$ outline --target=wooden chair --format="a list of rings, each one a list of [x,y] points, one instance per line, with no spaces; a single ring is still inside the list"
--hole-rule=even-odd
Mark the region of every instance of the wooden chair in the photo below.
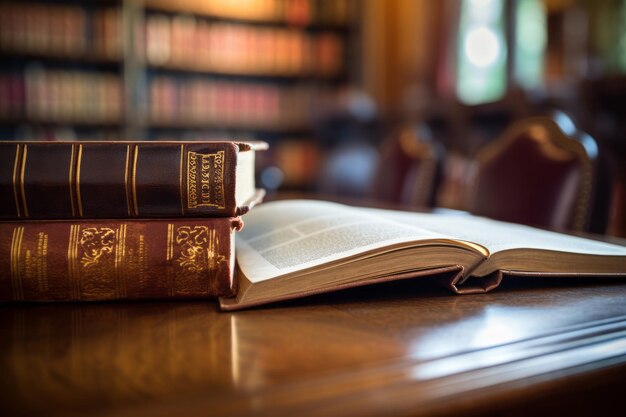
[[[385,140],[380,149],[380,157],[372,188],[372,198],[382,201],[417,207],[430,207],[434,206],[437,187],[445,152],[442,144],[434,139],[431,131],[424,123],[412,126],[407,126],[396,131]]]
[[[476,155],[477,175],[472,192],[472,213],[498,219],[553,229],[561,229],[577,231],[586,230],[592,206],[594,175],[594,165],[598,156],[598,147],[591,137],[578,131],[572,123],[558,115],[554,118],[540,117],[525,119],[515,123],[496,140],[483,147]]]

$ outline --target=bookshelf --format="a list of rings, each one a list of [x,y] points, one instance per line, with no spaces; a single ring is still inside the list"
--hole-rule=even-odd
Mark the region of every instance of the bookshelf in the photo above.
[[[122,54],[121,3],[112,1],[91,2],[86,5],[76,1],[28,2],[0,2],[0,139],[73,139],[78,137],[88,139],[113,139],[119,137],[124,124],[123,65]]]
[[[121,138],[154,140],[177,139],[208,139],[230,137],[267,140],[274,150],[266,164],[279,166],[285,175],[284,184],[294,188],[306,188],[315,180],[312,165],[318,162],[323,150],[312,138],[311,113],[319,97],[331,95],[352,78],[347,63],[354,34],[356,5],[353,0],[187,0],[47,1],[0,2],[0,139],[112,139]],[[306,163],[292,163],[289,154],[299,161]]]

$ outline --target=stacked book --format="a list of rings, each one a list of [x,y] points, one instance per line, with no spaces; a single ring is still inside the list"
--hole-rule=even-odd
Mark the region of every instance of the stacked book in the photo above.
[[[0,301],[36,301],[188,298],[232,296],[236,291],[234,280],[234,233],[243,227],[241,216],[262,199],[263,191],[255,188],[254,175],[255,152],[268,148],[263,142],[0,142]]]

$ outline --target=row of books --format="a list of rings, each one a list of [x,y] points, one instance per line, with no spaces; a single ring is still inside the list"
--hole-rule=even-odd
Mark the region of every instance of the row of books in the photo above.
[[[37,121],[120,123],[123,105],[122,100],[122,85],[120,76],[114,73],[48,69],[36,64],[30,64],[23,73],[13,72],[0,73],[0,118],[11,119],[25,119]]]
[[[189,15],[148,14],[145,25],[145,39],[138,39],[138,47],[145,51],[147,60],[150,65],[249,74],[305,75],[310,74],[333,75],[341,71],[344,52],[343,39],[335,33],[327,31],[311,33],[295,29],[214,22]],[[122,16],[120,7],[108,7],[91,9],[73,5],[26,3],[0,3],[0,50],[9,53],[13,53],[74,58],[93,58],[107,60],[119,60],[122,53]]]
[[[100,8],[92,10],[76,5],[29,3],[0,3],[0,49],[6,52],[39,55],[46,55],[64,57],[98,57],[104,59],[119,59],[122,45],[121,10],[117,7]]]
[[[339,35],[329,32],[310,33],[294,29],[253,26],[229,23],[216,23],[186,15],[171,16],[160,14],[148,16],[146,20],[146,58],[150,65],[247,74],[306,75],[335,75],[342,70],[344,50],[343,40]]]
[[[297,129],[310,125],[309,121],[313,91],[311,87],[306,85],[280,86],[274,84],[243,82],[235,82],[203,78],[179,78],[161,75],[151,78],[149,92],[149,119],[154,123],[173,123],[208,126],[235,126],[244,128]]]
[[[287,130],[301,130],[310,125],[310,119],[314,98],[320,91],[307,84],[298,84],[281,86],[276,84],[226,81],[202,77],[179,78],[157,74],[149,80],[149,94],[147,98],[147,118],[154,126],[225,127],[236,127],[252,129]],[[121,77],[114,73],[50,69],[32,64],[23,73],[15,72],[0,73],[0,120],[21,120],[66,123],[92,123],[113,124],[122,122],[123,97]]]
[[[0,301],[68,301],[155,298],[187,298],[228,296],[234,294],[234,232],[244,227],[240,217],[263,198],[263,191],[256,189],[254,180],[255,152],[268,148],[263,142],[80,142],[0,142],[0,166],[11,166],[11,170],[0,170],[0,187],[11,197],[0,200]]]
[[[312,24],[329,25],[345,25],[350,19],[350,4],[352,0],[240,0],[236,1],[228,0],[178,0],[174,2],[167,0],[146,0],[146,7],[168,10],[181,11],[218,17],[271,22],[283,22],[290,25],[305,26]]]

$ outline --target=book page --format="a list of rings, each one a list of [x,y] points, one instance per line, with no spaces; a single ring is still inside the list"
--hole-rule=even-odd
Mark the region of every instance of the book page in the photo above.
[[[466,213],[458,214],[446,214],[418,213],[371,209],[362,209],[374,215],[395,220],[417,227],[421,227],[439,233],[450,235],[458,239],[470,241],[484,246],[493,254],[504,250],[525,248],[598,255],[615,255],[622,256],[626,255],[626,247],[564,234],[547,231],[523,225],[508,223],[471,215]]]
[[[427,230],[415,225],[405,225],[391,218],[379,218],[373,213],[338,204],[311,200],[289,200],[262,204],[244,216],[245,228],[236,236],[237,258],[240,267],[250,281],[257,282],[295,271],[300,270],[397,243],[435,239],[452,239],[447,234]]]

